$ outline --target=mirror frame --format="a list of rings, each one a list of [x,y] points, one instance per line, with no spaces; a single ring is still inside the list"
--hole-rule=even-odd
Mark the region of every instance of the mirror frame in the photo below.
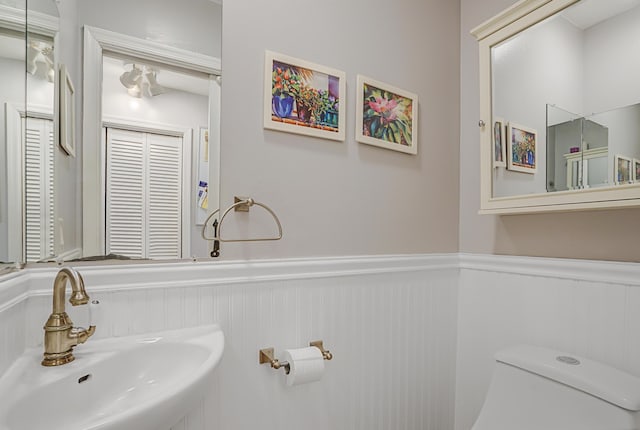
[[[104,52],[123,54],[141,59],[218,76],[221,76],[221,59],[122,34],[84,25],[83,80],[83,142],[101,142],[103,118],[102,113],[102,58]],[[104,220],[104,215],[100,210],[101,206],[99,202],[100,195],[94,191],[101,188],[103,170],[99,164],[102,158],[100,145],[82,145],[82,174],[83,178],[82,191],[82,250],[83,256],[102,255],[105,250],[100,248],[104,241],[104,233],[100,227]],[[210,129],[218,131],[209,135],[214,147],[219,148],[220,136],[220,124],[209,124]],[[209,201],[218,203],[220,178],[219,169],[216,181],[218,186],[210,190]],[[219,167],[219,153],[210,153],[210,160]],[[212,84],[213,91],[220,91],[220,84]],[[219,122],[220,115],[213,115]]]
[[[471,34],[479,41],[480,116],[479,120],[480,134],[480,214],[514,214],[615,208],[640,206],[640,184],[636,183],[603,188],[594,188],[502,197],[493,197],[492,186],[493,176],[492,155],[492,107],[491,48],[525,30],[535,24],[576,3],[581,0],[522,0],[472,30]]]

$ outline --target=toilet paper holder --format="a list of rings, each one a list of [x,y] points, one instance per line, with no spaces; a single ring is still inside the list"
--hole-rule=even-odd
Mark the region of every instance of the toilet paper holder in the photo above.
[[[269,348],[259,349],[259,364],[269,364],[272,368],[277,370],[281,368],[284,368],[287,375],[290,373],[290,366],[288,362],[280,362],[275,356],[275,351],[273,347]],[[328,350],[324,349],[322,340],[309,342],[309,346],[317,347],[321,352],[324,360],[330,360],[333,358],[333,354]]]

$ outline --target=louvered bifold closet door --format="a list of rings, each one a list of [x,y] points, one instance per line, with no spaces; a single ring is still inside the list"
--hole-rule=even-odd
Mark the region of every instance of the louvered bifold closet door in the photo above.
[[[177,137],[147,134],[148,152],[148,194],[147,223],[148,257],[153,259],[168,258],[181,258],[181,230],[182,172],[182,139]]]
[[[54,190],[54,158],[53,121],[46,119],[26,118],[25,123],[25,228],[25,255],[26,261],[31,262],[54,256],[55,215]]]
[[[146,136],[142,133],[125,131],[108,128],[106,142],[107,163],[106,188],[106,253],[112,253],[134,258],[146,258],[145,251],[146,247],[144,229],[144,220],[146,213],[145,190],[145,179],[147,175],[145,167],[145,146]]]
[[[181,212],[182,190],[182,138],[108,128],[107,133],[106,241],[107,253],[113,253],[135,258],[182,258],[182,216]]]

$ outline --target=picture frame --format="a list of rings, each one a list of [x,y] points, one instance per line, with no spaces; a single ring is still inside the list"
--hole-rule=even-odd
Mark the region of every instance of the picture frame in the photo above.
[[[335,69],[267,50],[265,54],[264,87],[264,128],[339,141],[345,141],[346,117],[346,73]]]
[[[355,138],[358,142],[409,154],[416,155],[418,150],[418,96],[413,93],[362,75],[357,75],[356,120]]]
[[[76,140],[75,137],[75,91],[73,83],[65,65],[61,64],[59,68],[58,80],[59,102],[59,109],[60,115],[59,120],[60,138],[59,145],[67,155],[75,157]]]
[[[492,136],[492,140],[494,144],[493,149],[493,168],[502,167],[506,167],[506,143],[507,125],[504,119],[499,117],[494,117],[493,121]]]
[[[632,173],[633,171],[632,180],[635,183],[640,183],[640,159],[638,159],[634,158],[633,160],[632,167],[633,165]]]
[[[507,158],[507,169],[512,171],[533,174],[537,173],[537,133],[534,129],[514,123],[510,122],[507,128],[508,149]]]
[[[632,164],[633,160],[631,158],[621,155],[615,155],[614,160],[614,183],[617,185],[627,184],[632,182]]]

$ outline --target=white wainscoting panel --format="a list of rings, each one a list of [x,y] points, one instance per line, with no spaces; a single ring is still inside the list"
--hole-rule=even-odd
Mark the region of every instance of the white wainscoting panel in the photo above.
[[[454,428],[454,391],[455,387],[455,430],[469,430],[481,408],[494,366],[493,353],[506,346],[521,343],[546,346],[595,359],[640,376],[640,268],[639,264],[473,255],[374,257],[209,264],[169,264],[104,267],[75,266],[83,273],[90,296],[101,300],[105,316],[94,337],[103,338],[218,322],[224,330],[227,346],[208,396],[193,407],[193,411],[172,426],[172,430],[248,429],[396,429],[449,430]],[[3,278],[0,284],[0,374],[27,348],[42,344],[42,325],[51,310],[51,287],[56,268],[31,269]],[[335,353],[321,382],[286,388],[282,373],[257,364],[259,348],[274,346],[279,356],[285,348],[302,347],[319,338]],[[86,307],[66,307],[77,325],[87,324]]]
[[[94,337],[100,338],[192,326],[216,322],[220,324],[225,334],[225,351],[208,396],[177,423],[166,423],[173,430],[251,429],[362,430],[388,429],[453,430],[454,406],[458,256],[369,257],[354,259],[326,259],[298,261],[205,264],[186,263],[169,265],[101,267],[77,267],[84,277],[91,298],[100,300],[105,316]],[[283,372],[258,363],[258,349],[273,346],[279,357],[286,348],[306,347],[310,341],[321,339],[336,357],[326,364],[322,381],[294,387],[285,387]],[[42,326],[51,310],[51,287],[55,269],[37,270],[27,272],[29,297],[21,320],[26,322],[22,332],[28,346],[42,345]],[[66,308],[76,325],[86,325],[86,307]]]
[[[547,347],[590,358],[640,376],[640,264],[515,257],[461,255],[459,287],[455,430],[470,430],[483,404],[494,367],[494,353],[501,348],[517,344],[529,344]]]

